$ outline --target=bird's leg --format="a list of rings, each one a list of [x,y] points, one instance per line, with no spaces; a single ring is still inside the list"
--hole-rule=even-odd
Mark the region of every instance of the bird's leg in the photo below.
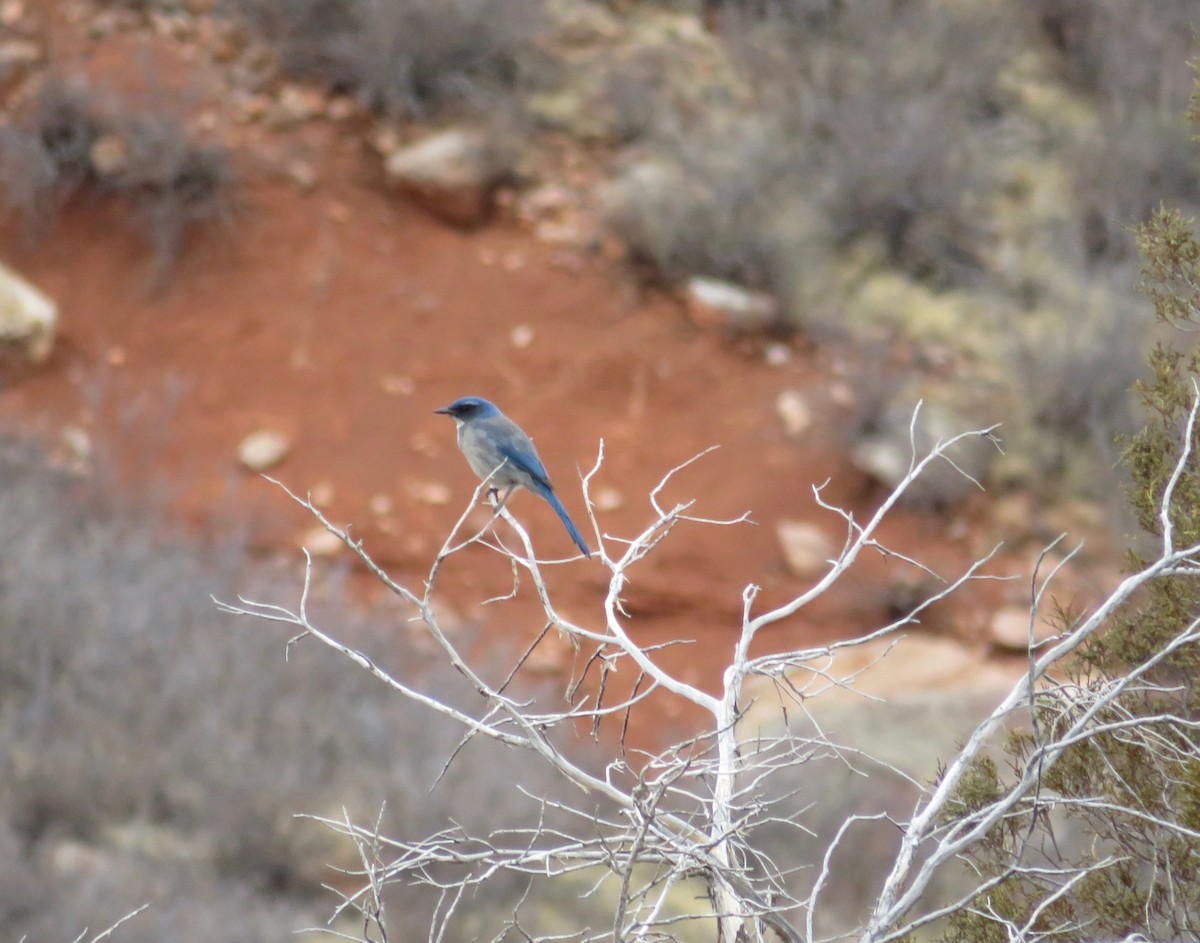
[[[493,503],[494,510],[497,516],[503,510],[507,501],[517,486],[515,484],[509,486],[504,492],[502,497],[497,498],[500,490],[494,487],[489,490],[488,494]]]

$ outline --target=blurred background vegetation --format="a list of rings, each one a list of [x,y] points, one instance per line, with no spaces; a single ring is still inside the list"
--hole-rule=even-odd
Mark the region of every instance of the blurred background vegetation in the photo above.
[[[137,941],[287,940],[304,927],[325,926],[337,899],[323,886],[356,887],[353,879],[335,870],[360,867],[353,845],[297,813],[380,822],[385,835],[426,835],[455,823],[471,831],[534,824],[545,812],[519,792],[492,788],[496,778],[549,798],[561,787],[546,770],[496,744],[472,742],[433,789],[461,729],[367,681],[360,669],[304,643],[292,647],[285,665],[283,639],[270,630],[235,628],[213,606],[211,594],[229,601],[241,591],[291,604],[297,574],[252,561],[240,535],[226,532],[203,545],[167,530],[138,494],[99,496],[89,481],[49,469],[44,456],[5,437],[0,446],[0,510],[10,531],[0,551],[0,913],[14,940],[73,940],[86,927],[97,933],[146,900],[154,906],[121,928],[119,939]],[[380,665],[445,702],[467,704],[472,693],[453,670],[431,658],[394,610],[365,611],[347,599],[338,573],[326,571],[313,600],[321,622],[370,654]],[[427,927],[439,900],[436,890],[393,888],[391,906],[412,925]],[[482,884],[470,905],[482,915],[510,911],[526,887],[501,877]],[[350,918],[336,925],[353,933],[359,926]],[[587,742],[573,748],[585,759]]]
[[[482,123],[514,149],[518,182],[533,151],[565,135],[602,169],[585,201],[624,250],[631,270],[653,290],[679,291],[700,275],[766,294],[775,304],[767,332],[861,345],[910,344],[942,397],[1004,417],[1008,452],[994,478],[1105,501],[1116,493],[1116,440],[1139,425],[1128,393],[1156,333],[1138,291],[1139,261],[1130,228],[1162,202],[1192,214],[1200,204],[1200,169],[1182,117],[1194,80],[1188,65],[1200,16],[1194,0],[708,0],[702,2],[539,0],[222,0],[218,3],[114,0],[85,7],[87,14],[211,18],[221,36],[273,50],[255,69],[351,98],[368,116],[364,137],[387,125]],[[283,673],[281,638],[230,629],[208,599],[248,590],[287,597],[295,580],[251,560],[242,537],[225,533],[202,547],[165,527],[160,516],[49,470],[43,457],[9,440],[0,449],[0,506],[8,529],[0,560],[0,916],[13,939],[62,940],[112,921],[149,896],[163,902],[122,929],[122,940],[281,940],[328,917],[325,861],[352,867],[349,851],[293,810],[371,820],[385,803],[384,831],[422,834],[464,816],[483,829],[537,813],[534,807],[500,805],[485,784],[501,776],[547,795],[557,788],[519,758],[473,744],[431,794],[452,730],[368,683],[351,667],[300,646]],[[125,201],[163,281],[194,226],[230,225],[238,201],[230,154],[219,144],[201,144],[171,115],[155,116],[56,74],[52,54],[37,94],[12,99],[0,131],[0,203],[36,241],[67,203],[100,195]],[[321,587],[320,607],[383,665],[399,666],[445,697],[469,696],[399,628],[396,614],[349,607],[335,576]],[[414,927],[429,917],[437,896],[396,889]],[[524,889],[495,883],[479,893],[507,909]],[[880,410],[901,381],[867,377]],[[14,82],[18,66],[0,60],[0,89]],[[859,434],[870,432],[879,410],[863,409]],[[98,162],[106,137],[126,149]]]

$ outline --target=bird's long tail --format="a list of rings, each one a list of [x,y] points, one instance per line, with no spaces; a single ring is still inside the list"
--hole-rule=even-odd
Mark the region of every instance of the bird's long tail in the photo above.
[[[565,508],[555,493],[548,488],[540,494],[551,506],[555,511],[568,531],[569,535],[585,556],[590,558],[591,551],[569,516]]]

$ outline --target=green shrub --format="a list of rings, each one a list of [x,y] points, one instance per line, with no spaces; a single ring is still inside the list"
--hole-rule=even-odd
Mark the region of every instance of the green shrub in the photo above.
[[[943,939],[950,943],[991,943],[1009,921],[1061,942],[1123,938],[1136,931],[1151,939],[1193,939],[1200,930],[1200,839],[1196,838],[1194,784],[1200,781],[1194,721],[1200,706],[1194,679],[1200,667],[1200,644],[1176,644],[1200,612],[1200,588],[1186,566],[1158,577],[1079,648],[1071,677],[1038,692],[1030,709],[1040,737],[1028,733],[1011,738],[1006,750],[1017,774],[1039,763],[1039,749],[1069,722],[1087,721],[1087,735],[1074,740],[1040,778],[1039,787],[1058,809],[1054,814],[1019,811],[997,826],[972,857],[983,875],[1005,879],[955,918]],[[1200,421],[1187,430],[1200,370],[1200,352],[1163,345],[1150,354],[1151,376],[1137,387],[1148,420],[1142,430],[1127,440],[1125,453],[1133,509],[1154,547],[1165,537],[1162,506],[1172,482],[1166,517],[1173,531],[1172,547],[1183,548],[1200,544],[1200,476],[1194,459],[1179,465],[1185,436],[1200,434]],[[1160,318],[1175,327],[1200,324],[1200,246],[1191,221],[1163,208],[1137,233],[1145,261],[1146,289]],[[1086,696],[1102,691],[1139,665],[1141,674],[1110,702],[1085,716]],[[1050,907],[1041,907],[1072,874],[1081,879]],[[1140,571],[1150,562],[1136,550],[1130,552],[1130,570]]]

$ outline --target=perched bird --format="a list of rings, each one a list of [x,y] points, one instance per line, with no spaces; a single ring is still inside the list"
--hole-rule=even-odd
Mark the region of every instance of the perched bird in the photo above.
[[[494,492],[503,489],[503,495],[499,500],[499,508],[503,506],[515,488],[521,486],[546,500],[559,516],[572,539],[586,557],[592,556],[590,550],[553,489],[545,469],[529,436],[491,402],[477,397],[464,397],[434,412],[451,416],[456,422],[458,444],[473,471],[482,479],[490,479]]]

